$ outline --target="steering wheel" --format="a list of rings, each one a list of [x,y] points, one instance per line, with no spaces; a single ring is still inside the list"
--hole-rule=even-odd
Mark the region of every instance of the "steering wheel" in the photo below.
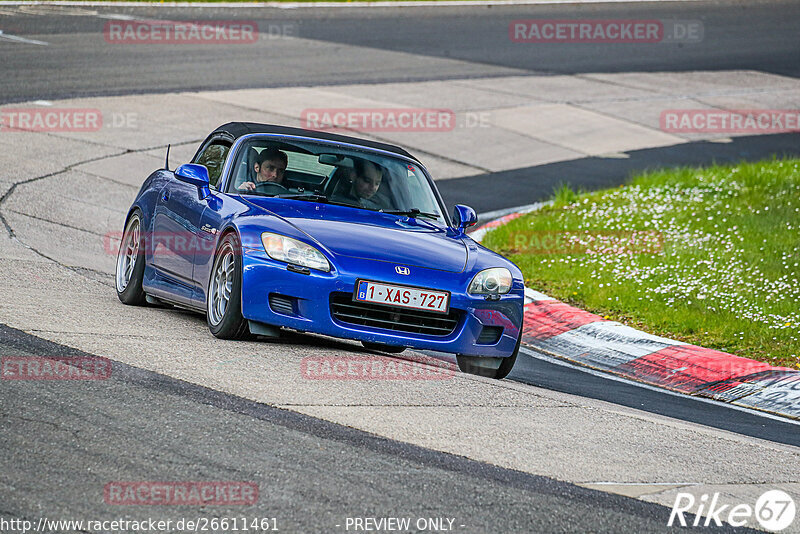
[[[257,182],[255,185],[255,191],[260,193],[267,194],[278,194],[288,192],[288,189],[284,186],[278,183],[274,182]]]

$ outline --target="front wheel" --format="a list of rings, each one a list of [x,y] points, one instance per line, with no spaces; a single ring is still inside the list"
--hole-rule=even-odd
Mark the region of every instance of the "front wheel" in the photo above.
[[[504,379],[511,371],[515,363],[521,344],[522,333],[520,329],[520,333],[513,353],[509,357],[503,358],[488,358],[472,356],[456,355],[456,359],[460,370],[465,373],[477,375],[495,379]]]
[[[145,263],[145,259],[142,232],[142,218],[140,212],[135,211],[129,219],[122,237],[116,263],[115,284],[118,297],[123,304],[134,305],[140,305],[145,303],[146,296],[142,287]]]
[[[230,233],[223,237],[218,247],[212,269],[207,294],[207,322],[212,335],[222,339],[246,339],[250,337],[250,333],[247,320],[243,318],[241,311],[242,268],[241,249],[238,240],[234,234]]]

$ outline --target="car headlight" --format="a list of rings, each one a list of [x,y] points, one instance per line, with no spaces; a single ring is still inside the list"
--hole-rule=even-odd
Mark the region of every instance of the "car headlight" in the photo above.
[[[321,252],[312,246],[297,240],[282,235],[266,232],[261,234],[262,243],[266,252],[272,259],[288,263],[315,269],[326,272],[330,272],[330,265],[328,261]]]
[[[512,276],[509,270],[505,268],[491,268],[479,272],[473,278],[468,289],[468,293],[478,295],[499,295],[508,293],[512,285]]]

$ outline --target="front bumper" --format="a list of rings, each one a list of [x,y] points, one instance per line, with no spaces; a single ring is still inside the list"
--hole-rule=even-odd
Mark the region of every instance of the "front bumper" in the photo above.
[[[497,300],[488,300],[481,296],[467,295],[466,289],[474,273],[455,273],[410,266],[411,275],[403,276],[396,273],[394,263],[339,256],[330,274],[312,270],[309,275],[290,271],[286,264],[272,260],[261,250],[245,248],[243,256],[242,314],[248,320],[341,338],[474,356],[495,357],[509,357],[513,352],[522,326],[524,293],[522,282],[516,280],[510,293]],[[445,335],[431,335],[392,330],[343,322],[334,318],[331,312],[331,294],[352,294],[357,279],[361,279],[450,291],[450,308],[459,319],[453,331]],[[500,336],[487,343],[477,343],[485,326],[503,328]],[[269,295],[289,298],[293,306],[272,308]]]

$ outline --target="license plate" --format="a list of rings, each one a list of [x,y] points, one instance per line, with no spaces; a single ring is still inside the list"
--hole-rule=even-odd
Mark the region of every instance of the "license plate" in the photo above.
[[[427,289],[365,281],[358,281],[356,291],[354,295],[354,300],[358,301],[382,304],[399,307],[444,313],[448,312],[450,293],[446,292]]]

